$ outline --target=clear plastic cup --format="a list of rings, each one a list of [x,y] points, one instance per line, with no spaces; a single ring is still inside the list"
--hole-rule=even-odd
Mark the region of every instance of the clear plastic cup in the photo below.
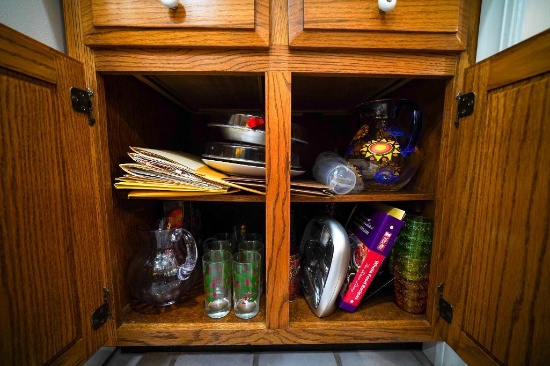
[[[357,176],[355,172],[350,168],[344,158],[332,152],[322,152],[317,158],[313,168],[313,174],[315,179],[321,183],[329,187],[337,194],[346,194],[350,192],[355,188]]]

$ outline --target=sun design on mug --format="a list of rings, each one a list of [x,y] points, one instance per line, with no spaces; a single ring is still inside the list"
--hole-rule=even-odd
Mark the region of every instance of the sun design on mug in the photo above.
[[[394,140],[383,138],[378,139],[369,141],[365,144],[361,150],[365,157],[372,161],[374,160],[379,161],[387,161],[392,159],[392,157],[397,157],[400,153],[400,146],[398,142]]]

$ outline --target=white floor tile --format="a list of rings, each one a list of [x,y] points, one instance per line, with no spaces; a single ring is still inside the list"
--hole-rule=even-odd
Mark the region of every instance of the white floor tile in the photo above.
[[[320,366],[432,366],[431,362],[421,350],[410,349],[347,351],[311,351],[307,352],[293,351],[261,352],[250,353],[244,352],[180,352],[145,352],[127,353],[117,349],[105,363],[96,358],[95,362],[88,362],[85,366],[299,366],[303,365]]]
[[[410,350],[377,350],[375,351],[361,351],[337,352],[340,358],[343,366],[423,366],[414,356]]]
[[[113,357],[109,359],[105,365],[110,366],[138,366],[144,354],[124,353],[118,352],[113,355]]]
[[[263,352],[259,354],[259,359],[258,366],[297,366],[301,365],[324,366],[338,366],[335,358],[333,352]]]
[[[174,354],[162,352],[140,353],[125,353],[118,350],[105,363],[90,365],[86,364],[86,366],[171,366],[175,357]]]
[[[177,357],[174,366],[253,366],[254,357],[254,353],[185,353]]]

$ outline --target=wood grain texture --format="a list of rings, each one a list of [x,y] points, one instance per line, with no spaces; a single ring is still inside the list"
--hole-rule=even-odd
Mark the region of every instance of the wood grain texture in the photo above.
[[[543,138],[548,129],[547,122],[550,110],[546,105],[549,95],[548,73],[492,90],[489,86],[493,57],[469,69],[465,81],[465,90],[476,92],[476,113],[462,121],[454,136],[456,148],[452,151],[445,204],[441,227],[444,237],[449,238],[447,245],[440,247],[440,267],[446,274],[444,296],[456,309],[446,340],[468,364],[491,362],[500,364],[521,365],[540,364],[549,358],[547,344],[550,334],[547,330],[550,323],[550,314],[546,306],[549,296],[548,246],[550,214],[548,160],[544,152],[549,148]],[[450,195],[460,191],[461,195]]]
[[[464,296],[460,281],[456,282],[452,281],[448,283],[449,278],[460,278],[462,267],[460,262],[447,263],[461,257],[463,246],[460,242],[459,248],[450,248],[448,244],[449,226],[454,224],[448,215],[447,210],[452,207],[453,201],[445,198],[450,196],[454,197],[460,191],[453,186],[448,184],[448,179],[456,179],[456,172],[455,159],[460,159],[457,142],[462,136],[455,127],[458,105],[455,98],[459,92],[466,93],[464,76],[465,70],[475,62],[476,42],[476,31],[482,2],[473,0],[462,4],[461,13],[461,27],[467,36],[463,40],[467,46],[467,50],[458,56],[456,68],[456,76],[448,81],[445,90],[443,113],[443,119],[440,143],[440,152],[441,162],[437,169],[439,178],[436,189],[434,221],[439,224],[434,225],[434,243],[432,253],[432,260],[440,264],[431,268],[430,278],[436,281],[430,281],[430,294],[432,294],[431,309],[426,318],[434,324],[434,339],[443,340],[454,346],[458,341],[460,334],[456,331],[459,327],[454,327],[446,322],[439,314],[438,307],[439,293],[437,286],[444,282],[444,298],[453,303],[457,296]],[[453,323],[461,322],[455,319]],[[466,9],[463,8],[469,4]]]
[[[92,128],[88,129],[90,146],[86,151],[91,158],[90,166],[95,168],[96,199],[98,220],[96,233],[97,239],[96,250],[105,255],[104,263],[100,263],[106,271],[106,277],[102,285],[110,291],[109,298],[112,316],[106,324],[94,333],[92,339],[86,340],[85,345],[87,354],[92,355],[102,346],[115,345],[116,334],[117,306],[121,301],[120,288],[115,285],[116,274],[120,272],[117,259],[113,254],[117,252],[111,246],[118,247],[110,239],[110,230],[117,230],[113,216],[112,186],[109,170],[108,150],[109,152],[104,93],[100,92],[104,89],[102,80],[96,73],[93,51],[84,44],[82,28],[83,28],[79,1],[63,1],[63,9],[67,50],[69,56],[81,62],[84,66],[83,78],[84,88],[88,88],[94,92],[92,99],[92,117],[96,120]],[[94,295],[94,302],[97,300],[97,291]]]
[[[412,188],[395,194],[388,193],[352,195],[332,198],[325,202],[398,201],[402,204],[417,207],[432,215],[434,205],[445,206],[449,195],[455,195],[471,186],[454,185],[444,192],[440,180],[456,173],[453,166],[446,167],[448,155],[460,160],[460,153],[453,150],[454,138],[450,138],[455,91],[451,85],[460,84],[453,78],[465,64],[457,56],[468,44],[465,35],[470,33],[470,0],[456,1],[453,29],[439,31],[432,27],[448,27],[451,23],[439,18],[420,26],[432,29],[421,33],[414,29],[414,19],[398,24],[377,23],[380,29],[361,30],[362,24],[340,26],[334,22],[325,29],[325,23],[313,21],[311,17],[328,16],[326,8],[304,16],[304,1],[255,0],[255,27],[236,31],[217,28],[179,28],[182,23],[154,28],[138,28],[123,26],[98,26],[94,17],[94,0],[64,0],[65,7],[69,52],[86,64],[86,81],[95,89],[97,128],[92,130],[92,163],[98,166],[98,191],[102,233],[98,234],[107,251],[105,260],[111,283],[117,329],[116,345],[158,345],[301,344],[360,343],[433,340],[437,283],[432,283],[430,290],[431,301],[427,315],[413,316],[400,311],[389,297],[350,314],[338,312],[325,320],[315,317],[304,302],[288,303],[288,247],[291,202],[321,203],[325,200],[289,196],[289,160],[293,74],[410,78],[418,79],[418,85],[404,92],[412,98],[418,93],[424,93],[418,98],[428,105],[427,115],[432,119],[424,147],[438,156],[439,140],[452,145],[443,148],[438,158],[426,165],[432,172],[424,172]],[[172,109],[134,84],[129,77],[108,74],[213,75],[220,73],[235,76],[265,75],[265,111],[268,121],[268,191],[266,197],[252,199],[245,195],[212,199],[214,206],[240,202],[265,205],[267,270],[267,292],[260,316],[244,323],[230,315],[221,321],[206,320],[200,299],[183,309],[159,315],[128,312],[126,307],[131,301],[126,287],[124,270],[135,249],[129,239],[131,225],[150,217],[159,201],[130,200],[112,191],[112,177],[117,175],[117,165],[130,142],[146,142],[154,147],[167,147],[150,111],[163,109],[163,127],[177,121],[192,124],[191,135],[200,140],[204,122],[200,116],[183,121],[172,115]],[[455,256],[457,248],[447,248],[447,227],[456,225],[452,220],[442,220],[438,225],[439,238],[434,248],[442,267]],[[305,5],[324,4],[329,8],[343,2],[306,1]],[[424,83],[428,89],[434,82],[438,87],[425,91],[422,78],[440,79]],[[392,26],[404,29],[386,32]],[[411,2],[400,2],[406,6],[417,6]],[[459,275],[461,267],[451,266]],[[435,16],[433,12],[418,17]],[[454,284],[460,289],[459,278]]]
[[[366,342],[373,343],[403,341],[427,341],[431,339],[431,327],[422,315],[411,315],[400,310],[390,296],[364,306],[354,313],[349,313],[339,310],[327,318],[319,319],[311,311],[303,297],[290,304],[290,323],[286,328],[274,329],[266,329],[265,317],[267,305],[262,307],[258,316],[245,323],[238,319],[231,313],[223,319],[213,320],[204,315],[202,296],[200,292],[197,296],[182,303],[178,308],[165,311],[158,311],[154,314],[140,314],[135,311],[129,311],[122,326],[118,330],[118,344],[122,346],[185,345],[240,345],[245,344],[258,345],[313,344],[337,344]]]
[[[414,51],[427,52],[440,51],[448,53],[458,53],[464,50],[465,46],[455,34],[451,34],[409,33],[405,34],[395,33],[388,33],[376,31],[369,32],[366,35],[359,32],[333,31],[329,32],[313,31],[300,31],[297,29],[291,29],[290,47],[293,49],[301,49],[305,48],[316,49],[361,49],[384,50]]]
[[[2,358],[10,364],[32,365],[44,363],[54,358],[78,339],[81,335],[80,315],[77,308],[78,298],[74,257],[65,253],[73,253],[75,242],[68,214],[69,198],[66,194],[67,184],[63,159],[62,145],[55,125],[49,122],[58,120],[55,85],[37,83],[2,70],[0,82],[1,88],[2,131],[1,136],[2,172],[0,202],[2,209],[1,229],[2,235],[1,259],[2,283],[2,336]],[[53,208],[51,202],[59,203]]]
[[[445,90],[446,80],[431,79],[433,80],[414,80],[401,87],[387,96],[389,98],[401,98],[410,100],[421,108],[422,114],[422,134],[417,145],[418,151],[417,153],[421,156],[422,166],[415,175],[409,186],[420,192],[436,192],[436,188],[438,183],[438,167],[440,164],[440,150],[433,148],[441,143],[441,134],[443,122],[443,112],[442,107],[445,101]]]
[[[452,33],[457,32],[460,0],[449,0],[435,4],[428,0],[409,1],[405,0],[399,2],[392,11],[385,13],[380,13],[377,2],[373,1],[327,0],[302,0],[304,4],[304,29],[341,30],[378,30],[388,32],[404,31],[409,32],[447,32]]]
[[[114,244],[109,249],[110,258],[109,263],[113,285],[113,316],[119,326],[123,320],[123,308],[131,301],[126,279],[126,270],[130,261],[141,248],[133,232],[137,225],[148,225],[154,223],[157,201],[145,200],[126,200],[127,191],[113,191],[114,178],[123,175],[119,164],[131,161],[127,154],[130,146],[144,146],[179,150],[184,143],[180,138],[185,134],[183,128],[189,121],[184,118],[187,114],[179,111],[177,107],[131,76],[121,76],[117,78],[107,75],[100,79],[103,85],[104,110],[105,118],[97,122],[109,130],[106,151],[109,155],[103,157],[107,168],[105,187],[110,193],[106,221],[109,217],[107,236],[108,242]],[[143,97],[148,103],[128,103],[132,100],[142,100]],[[163,120],[163,129],[156,123]]]
[[[69,348],[61,355],[57,358],[50,364],[53,366],[76,365],[85,364],[89,357],[86,351],[86,345],[84,340],[80,339]]]
[[[550,254],[548,250],[550,239],[550,191],[549,154],[550,144],[545,137],[550,131],[548,120],[550,116],[550,77],[546,77],[492,92],[487,97],[487,113],[476,129],[483,143],[477,151],[478,156],[490,156],[490,164],[477,161],[476,197],[476,226],[471,228],[474,235],[472,251],[477,254],[472,256],[464,330],[503,364],[531,365],[539,364],[550,357],[550,350],[545,346],[550,339],[550,311],[547,305],[550,300]]]
[[[52,50],[48,53],[46,48],[45,53],[55,61],[56,84],[47,84],[35,78],[33,64],[30,59],[17,66],[17,73],[2,68],[1,84],[2,92],[2,172],[0,203],[3,213],[1,223],[2,241],[1,254],[2,288],[2,357],[8,364],[29,365],[42,364],[61,359],[83,362],[91,356],[88,346],[100,332],[92,335],[91,314],[103,301],[103,287],[105,283],[104,252],[97,239],[98,216],[97,211],[98,196],[94,178],[94,167],[90,162],[90,135],[87,117],[72,110],[69,90],[73,86],[84,88],[82,65]],[[16,56],[23,60],[33,54],[25,52]],[[19,49],[8,47],[8,52],[15,53]],[[23,45],[28,40],[21,36]],[[42,46],[35,41],[36,49]],[[25,67],[30,67],[29,73],[25,72]]]
[[[79,309],[81,316],[82,335],[85,345],[86,355],[90,358],[97,349],[105,344],[111,335],[112,328],[108,325],[96,330],[92,330],[91,323],[91,315],[104,301],[103,289],[108,286],[106,267],[107,262],[102,230],[97,230],[103,226],[102,210],[100,205],[101,183],[98,177],[98,172],[93,149],[95,133],[93,126],[89,125],[88,116],[75,112],[72,108],[68,92],[72,86],[85,88],[84,74],[82,63],[64,56],[57,59],[58,70],[63,76],[58,83],[59,92],[60,124],[57,131],[62,132],[61,125],[67,129],[61,136],[63,144],[64,164],[67,174],[66,178],[68,181],[65,194],[70,198],[70,206],[65,208],[70,216],[70,224],[74,232],[74,241],[73,246],[79,298]]]
[[[266,329],[273,329],[286,328],[288,324],[288,304],[290,248],[288,244],[290,240],[290,181],[290,154],[291,120],[291,98],[290,85],[291,81],[289,72],[268,72],[265,77],[266,103],[266,120],[270,122],[266,127],[266,252],[266,282],[270,284],[267,288],[267,306]]]
[[[329,197],[315,197],[303,195],[291,195],[291,202],[358,202],[409,201],[429,201],[434,200],[435,194],[429,191],[423,192],[418,192],[403,190],[398,193],[370,192],[363,192],[358,194],[336,195]],[[266,198],[262,195],[250,194],[241,191],[237,194],[204,196],[179,196],[176,194],[168,198],[162,198],[168,200],[181,200],[199,202],[265,202]],[[152,198],[139,198],[149,200]]]
[[[130,2],[122,2],[114,0],[91,0],[93,23],[95,27],[129,27],[152,28],[186,28],[190,27],[203,28],[254,29],[254,0],[219,0],[206,2],[198,0],[180,0],[176,10],[167,9],[160,1],[134,0]]]
[[[390,13],[380,14],[376,2],[314,0],[316,1],[289,0],[289,24],[290,46],[294,48],[318,48],[355,49],[359,48],[378,49],[415,50],[457,52],[465,49],[465,45],[462,41],[463,29],[460,25],[462,20],[460,6],[468,1],[454,1],[435,5],[428,1],[402,2]]]
[[[272,47],[269,52],[249,50],[216,50],[180,49],[176,50],[132,49],[122,49],[114,50],[104,49],[95,51],[95,65],[98,71],[113,73],[163,73],[168,74],[196,72],[209,73],[221,72],[234,73],[262,73],[268,71],[287,71],[296,73],[358,75],[401,77],[451,77],[455,74],[457,58],[453,55],[432,55],[425,53],[400,54],[388,52],[339,52],[288,51],[285,47]]]
[[[218,2],[187,1],[191,14],[187,14],[184,7],[186,2],[182,1],[177,12],[173,13],[157,1],[140,0],[140,10],[136,10],[136,2],[116,3],[111,1],[85,0],[81,2],[76,0],[64,0],[64,5],[77,9],[82,19],[82,28],[85,44],[91,47],[108,46],[189,47],[214,47],[267,48],[269,44],[269,0],[226,0]],[[222,10],[223,17],[210,14],[209,11],[215,9]],[[116,9],[122,4],[127,4],[123,11]],[[250,18],[250,5],[254,7]],[[130,21],[123,20],[129,15]],[[104,21],[108,24],[95,24]],[[115,11],[114,17],[110,11]],[[144,24],[153,24],[152,27]]]
[[[550,30],[546,30],[537,37],[526,40],[524,44],[514,46],[498,54],[492,59],[488,83],[488,87],[492,89],[513,82],[524,79],[550,71],[550,63],[544,55],[550,54]]]
[[[287,46],[289,41],[289,28],[288,5],[287,1],[273,0],[269,1],[270,7],[270,46]]]
[[[475,210],[473,195],[476,187],[474,169],[478,166],[476,150],[471,147],[482,145],[481,137],[475,133],[476,122],[469,122],[465,127],[466,119],[461,119],[461,128],[456,128],[452,125],[456,115],[451,114],[447,118],[447,134],[444,141],[448,143],[445,147],[445,153],[446,163],[442,189],[445,199],[437,203],[436,217],[440,222],[434,229],[434,240],[441,244],[434,246],[435,254],[435,260],[439,263],[435,285],[444,284],[443,295],[444,299],[453,305],[454,311],[451,326],[438,316],[436,318],[438,330],[445,341],[453,348],[458,343],[459,331],[462,320],[462,311],[466,294],[466,283],[463,279],[469,277],[469,267],[472,257],[470,244],[474,239],[474,232],[470,229],[476,227],[476,217],[472,214]],[[483,110],[484,104],[482,96],[477,97],[476,110]],[[475,90],[476,85],[471,84],[471,75],[465,82],[468,86],[468,90]],[[477,72],[482,74],[487,72],[486,68],[481,67]],[[435,304],[439,296],[435,290],[433,301]]]
[[[328,324],[324,327],[256,330],[244,326],[240,329],[196,329],[191,330],[182,328],[175,324],[169,326],[161,324],[148,326],[123,324],[118,332],[118,346],[164,346],[168,345],[197,346],[205,345],[212,346],[253,345],[322,345],[345,344],[403,342],[417,342],[430,341],[432,331],[428,323],[417,322],[416,326],[408,322],[385,326],[379,323],[366,328],[349,326],[343,327]]]
[[[57,78],[55,59],[55,54],[53,50],[42,44],[37,44],[34,40],[15,31],[0,23],[0,66],[18,72],[22,72],[29,75],[50,83],[55,83]]]

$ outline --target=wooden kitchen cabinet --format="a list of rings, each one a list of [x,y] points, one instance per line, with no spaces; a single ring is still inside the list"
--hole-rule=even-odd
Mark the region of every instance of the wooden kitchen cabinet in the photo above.
[[[47,136],[59,129],[59,146],[33,150],[14,143],[30,135],[39,117],[23,115],[2,134],[2,156],[8,157],[8,175],[3,175],[1,203],[8,213],[2,217],[2,287],[8,289],[1,319],[9,319],[14,310],[21,308],[3,336],[3,353],[11,363],[32,364],[55,360],[62,364],[81,363],[101,345],[134,346],[179,346],[364,344],[445,340],[469,364],[541,364],[548,356],[549,296],[549,189],[547,124],[549,68],[546,62],[550,33],[546,33],[469,68],[470,51],[431,53],[296,50],[278,42],[268,50],[169,48],[87,48],[77,20],[80,9],[68,2],[66,18],[69,54],[83,62],[86,85],[95,91],[92,98],[94,123],[65,106],[47,119],[69,123],[39,125]],[[129,294],[125,271],[136,249],[131,239],[131,228],[156,216],[161,200],[128,200],[125,192],[113,188],[114,178],[121,174],[118,164],[128,161],[128,146],[179,149],[201,155],[202,144],[213,136],[206,124],[219,113],[243,110],[266,113],[267,195],[241,194],[185,198],[200,209],[205,233],[224,217],[238,218],[241,211],[264,219],[266,254],[266,293],[259,316],[244,322],[231,314],[216,321],[205,316],[201,292],[192,292],[180,306],[166,309],[137,308]],[[312,313],[303,299],[288,303],[288,277],[291,210],[322,211],[328,206],[345,210],[349,205],[374,201],[386,202],[435,219],[435,228],[427,314],[413,315],[399,310],[391,295],[379,296],[363,304],[355,314],[339,311],[321,320]],[[423,109],[425,124],[419,148],[427,155],[418,174],[402,192],[367,192],[324,199],[290,195],[290,132],[293,122],[307,126],[312,150],[304,154],[304,165],[310,168],[312,159],[323,150],[345,148],[358,123],[349,112],[360,101],[384,97],[404,97],[416,101]],[[25,101],[28,90],[19,80],[67,92],[67,82],[51,75],[64,69],[43,60],[58,57],[77,68],[81,79],[82,64],[2,28],[2,52],[19,58],[1,57],[2,89]],[[26,225],[16,212],[32,212],[33,222],[53,229],[29,232],[26,242],[46,251],[36,255],[49,264],[54,257],[65,261],[52,273],[25,266],[27,247],[9,246]],[[21,171],[42,156],[51,156],[42,175],[60,180],[47,192],[34,195]],[[57,337],[57,309],[73,309],[78,306],[72,317],[62,316],[67,332],[52,346],[44,334],[33,331],[26,319],[46,318],[51,335]],[[457,92],[476,92],[475,113],[457,120]],[[43,292],[44,303],[62,296],[62,305],[37,309],[27,302],[34,287]],[[97,330],[92,330],[91,314],[107,300],[111,317]],[[2,104],[2,127],[20,114],[11,102]],[[29,288],[23,284],[40,277],[66,280],[51,288],[47,280]],[[440,300],[453,306],[450,324],[439,315]],[[270,26],[274,39],[281,41],[287,33],[281,22]],[[272,0],[272,17],[284,18],[287,8]],[[48,206],[55,214],[43,216],[32,208]],[[44,348],[38,361],[29,357],[38,345]],[[32,340],[29,344],[15,342],[24,336]],[[46,76],[35,74],[45,66]],[[52,232],[52,241],[43,236]],[[37,49],[42,56],[27,51]]]
[[[84,34],[84,43],[90,47],[105,46],[193,47],[226,47],[249,48],[267,48],[269,43],[269,0],[219,0],[211,1],[189,0],[180,0],[177,9],[169,9],[162,4],[160,0],[136,0],[127,2],[112,0],[84,0],[73,4],[82,15],[82,30]]]
[[[463,51],[466,46],[466,26],[463,22],[466,18],[460,15],[470,11],[469,3],[458,0],[441,1],[437,3],[427,0],[414,1],[406,0],[399,1],[393,10],[384,13],[380,12],[377,0],[354,1],[344,0],[289,0],[289,45],[294,48],[332,48],[343,49],[348,48],[371,49],[390,49],[402,51]]]

